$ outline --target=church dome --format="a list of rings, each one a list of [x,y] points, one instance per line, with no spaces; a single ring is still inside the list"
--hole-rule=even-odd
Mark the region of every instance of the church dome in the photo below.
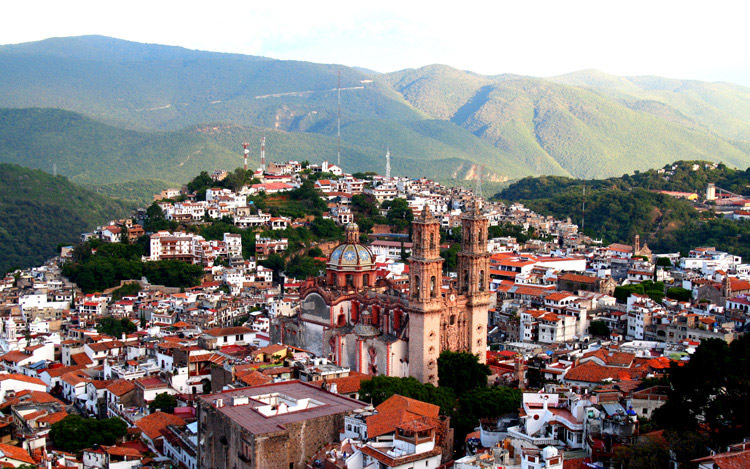
[[[335,248],[328,259],[328,268],[338,271],[354,271],[369,270],[374,268],[374,257],[371,251],[365,246],[359,243],[359,236],[358,225],[351,223],[345,227],[346,235],[346,241]]]

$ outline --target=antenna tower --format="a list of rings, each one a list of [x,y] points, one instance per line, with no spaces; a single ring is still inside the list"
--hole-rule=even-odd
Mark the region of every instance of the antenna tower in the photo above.
[[[57,168],[56,163],[53,163],[53,176],[55,176],[56,178],[57,172]]]
[[[387,148],[386,157],[386,180],[390,180],[391,178],[391,171],[390,156],[389,147]]]
[[[248,167],[247,158],[248,160],[249,148],[249,143],[245,140],[242,144],[243,148],[244,162],[244,170],[247,171]]]
[[[478,173],[476,179],[476,183],[474,193],[476,199],[479,199],[483,197],[482,190],[481,182],[483,170],[484,170],[484,165],[483,165],[479,167]]]
[[[261,139],[261,155],[260,153],[261,159],[261,169],[264,174],[266,169],[265,150],[265,137],[264,135]]]
[[[337,116],[337,136],[338,140],[337,147],[337,165],[341,168],[341,163],[340,158],[341,154],[340,149],[341,137],[340,133],[341,111],[341,73],[339,69],[338,74],[337,97],[337,109],[338,107]]]

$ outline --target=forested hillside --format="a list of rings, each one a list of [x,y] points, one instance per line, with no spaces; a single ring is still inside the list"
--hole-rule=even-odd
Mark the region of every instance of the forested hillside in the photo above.
[[[3,248],[3,254],[0,258],[0,274],[14,267],[27,267],[40,264],[56,253],[56,247],[60,244],[68,244],[77,242],[81,233],[89,230],[112,219],[128,215],[132,207],[122,202],[96,194],[71,183],[63,176],[55,177],[44,172],[7,164],[0,164],[0,244]]]
[[[116,133],[110,145],[101,131],[78,132],[80,143],[71,145],[86,163],[88,174],[66,174],[85,184],[107,184],[143,178],[183,182],[198,171],[226,165],[227,160],[237,156],[239,142],[267,133],[271,159],[335,160],[336,155],[339,72],[341,79],[342,162],[348,171],[382,170],[385,148],[392,150],[394,174],[429,177],[443,181],[460,182],[475,178],[482,164],[486,180],[498,183],[533,174],[546,174],[593,178],[619,175],[683,159],[706,159],[744,168],[750,165],[750,89],[733,85],[644,77],[615,77],[590,70],[557,77],[538,78],[513,75],[485,76],[437,65],[386,74],[372,73],[344,66],[187,50],[182,48],[136,43],[98,36],[63,38],[0,47],[0,107],[22,108],[37,107],[66,109],[111,126],[106,133]],[[33,161],[67,149],[63,131],[51,137],[44,124],[23,129],[31,141],[38,140],[33,157],[18,156]],[[108,152],[123,160],[128,179],[98,179],[99,165],[108,161]],[[128,166],[133,158],[147,162],[141,171]],[[150,135],[126,134],[124,129],[148,131]],[[34,167],[52,171],[47,161]]]
[[[750,170],[735,170],[722,165],[714,165],[706,162],[684,161],[665,166],[662,170],[653,170],[609,179],[584,181],[561,177],[526,178],[511,185],[493,197],[497,199],[523,203],[533,210],[564,219],[569,217],[580,226],[584,216],[584,184],[585,188],[585,234],[602,239],[605,243],[618,242],[630,243],[636,233],[653,248],[661,252],[686,252],[697,246],[713,246],[746,257],[750,257],[750,222],[725,219],[709,210],[698,212],[690,202],[655,192],[659,190],[704,193],[707,184],[711,182],[722,188],[741,194],[750,194]]]
[[[227,150],[235,156],[246,133],[222,148],[214,148],[210,139],[204,148],[196,142],[195,129],[207,130],[222,125],[238,126],[249,130],[262,128],[270,140],[279,134],[295,151],[270,154],[272,160],[307,159],[313,162],[336,159],[337,85],[340,71],[341,83],[342,163],[348,171],[371,170],[384,165],[383,155],[389,146],[393,156],[394,174],[460,180],[475,173],[472,165],[485,164],[492,180],[514,179],[531,173],[517,157],[480,140],[470,132],[450,122],[436,122],[408,103],[388,85],[359,70],[344,66],[195,51],[174,47],[141,44],[96,36],[71,38],[58,38],[37,42],[0,47],[0,107],[22,108],[39,107],[70,110],[120,129],[169,132],[160,134],[165,155],[158,157],[170,164],[175,158],[184,163],[189,156],[205,164],[226,157]],[[142,139],[142,146],[131,146],[129,151],[145,156],[153,153],[153,137]],[[89,153],[102,154],[107,148],[94,147]],[[156,173],[136,178],[165,178]],[[414,160],[430,160],[436,164],[425,164]],[[181,168],[194,175],[196,168]]]
[[[718,92],[711,93],[716,84],[691,82],[692,91],[686,96],[686,87],[673,86],[672,93],[644,90],[626,80],[631,94],[615,93],[600,83],[578,74],[550,79],[507,75],[487,77],[442,66],[431,66],[387,74],[383,78],[417,108],[434,117],[449,120],[502,150],[521,158],[526,166],[542,174],[565,175],[586,178],[603,177],[641,170],[682,159],[704,159],[723,162],[739,167],[750,165],[747,149],[737,141],[750,139],[744,128],[750,129],[750,89],[727,84]],[[632,78],[646,88],[649,80]]]

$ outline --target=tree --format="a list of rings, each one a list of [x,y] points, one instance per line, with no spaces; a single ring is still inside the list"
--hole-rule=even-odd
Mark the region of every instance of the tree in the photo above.
[[[154,412],[158,409],[166,413],[172,413],[177,404],[176,399],[173,395],[166,393],[160,393],[155,396],[154,400],[149,403],[149,408],[150,412]]]
[[[672,263],[670,259],[667,257],[658,257],[656,261],[656,266],[665,267],[672,267]]]
[[[394,227],[400,231],[407,228],[413,220],[413,213],[405,199],[395,198],[387,204],[388,211],[386,217],[388,224]]]
[[[50,435],[56,447],[64,451],[77,452],[95,445],[112,445],[127,434],[127,424],[122,420],[116,417],[100,420],[84,418],[79,415],[71,414],[52,425]]]
[[[319,247],[315,246],[308,250],[308,256],[313,257],[323,257],[323,253],[321,249]]]
[[[177,223],[168,221],[165,216],[160,206],[155,201],[146,211],[147,218],[144,224],[144,230],[148,232],[156,232],[162,230],[170,230],[177,227]]]
[[[508,413],[516,413],[521,404],[522,391],[508,387],[491,387],[481,386],[468,391],[459,397],[459,404],[454,416],[456,432],[456,441],[464,441],[465,435],[474,430],[480,418],[490,418],[499,417]]]
[[[132,323],[129,319],[125,318],[118,320],[112,317],[105,316],[99,319],[99,324],[97,324],[96,328],[99,333],[111,336],[119,339],[124,334],[129,334],[135,332],[137,329],[136,325]]]
[[[473,354],[466,352],[453,352],[445,350],[441,353],[438,359],[438,372],[439,386],[452,388],[457,396],[463,396],[467,391],[487,385],[487,378],[490,374],[490,368],[485,364],[479,363],[479,357]]]
[[[304,279],[318,276],[325,267],[324,263],[309,256],[294,256],[287,265],[286,272],[291,277],[299,279]]]
[[[441,251],[441,258],[445,259],[444,264],[444,270],[447,272],[455,272],[457,267],[457,254],[460,250],[460,244],[454,243],[447,249]]]
[[[626,469],[656,469],[669,467],[670,457],[668,449],[664,442],[653,438],[643,437],[641,440],[630,446],[618,446],[615,450],[613,460],[615,467]]]
[[[589,328],[589,333],[594,336],[603,337],[608,337],[611,331],[608,325],[603,321],[591,321]]]
[[[206,189],[210,188],[215,185],[215,181],[208,175],[207,171],[203,171],[186,185],[188,190],[196,194],[196,198],[199,200],[205,200]]]
[[[257,263],[274,271],[274,277],[279,278],[280,274],[284,271],[285,267],[285,259],[280,255],[275,253],[268,256],[267,258],[260,261]]]
[[[333,220],[320,217],[316,217],[311,224],[310,230],[318,237],[325,239],[333,239],[341,237],[342,230]]]
[[[361,383],[360,392],[360,399],[375,406],[380,404],[390,397],[396,394],[440,406],[442,414],[450,415],[455,407],[456,399],[452,389],[440,387],[436,387],[428,383],[424,384],[412,377],[402,378],[379,375]]]
[[[671,287],[667,289],[666,296],[671,299],[678,301],[687,302],[691,301],[692,297],[692,291],[679,287]]]
[[[720,446],[741,440],[744,433],[743,429],[750,420],[750,335],[744,335],[729,344],[719,339],[704,339],[688,363],[681,366],[673,364],[669,371],[670,388],[667,402],[661,407],[655,410],[653,417],[655,423],[661,427],[679,432],[696,432],[707,430],[712,441]]]

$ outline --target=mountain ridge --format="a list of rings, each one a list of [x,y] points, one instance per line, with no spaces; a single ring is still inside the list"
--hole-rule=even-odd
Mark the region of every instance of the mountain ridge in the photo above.
[[[403,155],[406,174],[452,180],[447,163],[457,157],[464,164],[484,166],[489,179],[504,181],[539,173],[579,177],[607,177],[683,159],[708,159],[742,167],[750,166],[750,90],[737,85],[648,77],[617,77],[590,69],[547,78],[508,74],[485,76],[439,64],[382,74],[345,66],[191,50],[179,47],[137,43],[99,36],[82,36],[0,46],[0,108],[54,107],[80,113],[111,126],[144,132],[188,132],[192,128],[210,123],[269,129],[310,136],[311,140],[336,138],[337,99],[336,84],[341,73],[342,143],[350,153],[343,155],[352,168],[374,167],[387,146],[394,155]],[[209,142],[206,151],[215,151],[219,160],[226,159],[235,148],[218,148]],[[431,168],[421,162],[439,161]],[[144,176],[164,179],[160,174]]]

